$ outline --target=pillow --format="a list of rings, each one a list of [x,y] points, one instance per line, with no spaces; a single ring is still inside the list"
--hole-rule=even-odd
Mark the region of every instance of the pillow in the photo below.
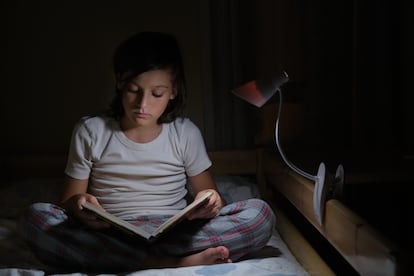
[[[213,178],[216,184],[218,189],[222,196],[226,201],[228,203],[245,200],[251,198],[260,198],[259,191],[256,184],[252,177],[233,175],[217,174],[213,174]]]

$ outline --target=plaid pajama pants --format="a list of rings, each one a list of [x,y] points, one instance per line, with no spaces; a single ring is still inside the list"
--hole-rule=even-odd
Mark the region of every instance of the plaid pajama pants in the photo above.
[[[228,248],[230,252],[230,258],[234,261],[248,253],[256,251],[265,246],[271,237],[275,221],[275,217],[270,207],[261,199],[249,199],[244,201],[235,202],[223,207],[218,216],[209,220],[185,220],[153,242],[146,241],[113,228],[102,230],[95,230],[88,228],[66,214],[65,210],[53,204],[47,203],[36,203],[30,206],[20,225],[21,234],[31,247],[35,255],[46,264],[54,268],[78,271],[126,271],[137,270],[148,255],[161,257],[166,255],[179,257],[196,253],[208,248],[222,245]],[[144,225],[155,228],[170,216],[152,215],[154,216],[144,216],[129,222],[136,225]]]

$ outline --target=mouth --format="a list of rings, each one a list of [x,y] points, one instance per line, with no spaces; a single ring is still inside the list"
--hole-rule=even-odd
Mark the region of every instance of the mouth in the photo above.
[[[150,116],[149,114],[138,111],[133,111],[133,113],[137,119],[138,118],[144,119],[150,117]]]

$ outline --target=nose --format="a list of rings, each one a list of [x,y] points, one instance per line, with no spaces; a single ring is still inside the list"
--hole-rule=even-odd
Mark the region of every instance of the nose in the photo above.
[[[137,93],[136,102],[139,107],[144,107],[146,106],[148,101],[148,97],[147,93],[146,93],[143,91],[139,93]]]

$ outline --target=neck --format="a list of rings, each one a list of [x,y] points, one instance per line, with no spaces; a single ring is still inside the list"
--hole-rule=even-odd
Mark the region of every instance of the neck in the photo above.
[[[153,125],[149,126],[129,126],[126,124],[121,120],[120,126],[125,135],[131,140],[138,143],[146,143],[150,142],[156,138],[161,133],[162,129],[162,125],[160,124]]]

